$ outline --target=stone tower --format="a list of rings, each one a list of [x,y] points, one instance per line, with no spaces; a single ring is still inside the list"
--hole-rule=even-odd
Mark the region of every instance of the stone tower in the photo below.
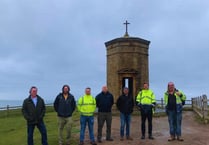
[[[149,55],[148,50],[150,42],[150,41],[145,40],[137,37],[129,37],[127,30],[127,20],[126,23],[126,32],[124,36],[124,37],[117,38],[104,43],[106,47],[107,53],[107,84],[109,91],[113,94],[115,101],[116,101],[119,95],[121,95],[123,86],[124,87],[128,87],[129,88],[129,92],[135,97],[140,89],[143,87],[143,83],[145,82],[149,82],[149,64],[148,57]]]

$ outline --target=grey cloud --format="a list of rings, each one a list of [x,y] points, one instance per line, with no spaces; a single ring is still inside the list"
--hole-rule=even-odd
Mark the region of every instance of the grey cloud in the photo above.
[[[208,92],[208,79],[207,75],[209,72],[207,55],[208,51],[209,11],[207,7],[208,1],[160,1],[134,0],[131,2],[127,2],[119,0],[109,2],[104,0],[98,1],[91,0],[87,2],[81,1],[51,1],[47,0],[45,1],[1,1],[0,4],[0,63],[0,98],[8,98],[8,96],[16,96],[13,98],[22,99],[28,94],[28,90],[31,85],[38,85],[40,93],[48,99],[54,99],[55,95],[59,92],[63,84],[69,83],[76,97],[83,95],[85,86],[90,86],[94,95],[100,91],[101,87],[106,81],[106,49],[103,42],[125,35],[125,28],[123,23],[126,19],[131,23],[129,26],[129,36],[140,37],[151,41],[149,52],[150,54],[150,80],[151,88],[156,92],[157,96],[161,97],[166,88],[167,82],[172,81],[176,82],[177,86],[190,96]],[[10,89],[11,87],[15,89],[11,93]]]

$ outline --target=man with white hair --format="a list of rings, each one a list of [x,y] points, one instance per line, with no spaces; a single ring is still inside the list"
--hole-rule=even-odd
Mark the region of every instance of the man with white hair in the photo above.
[[[183,106],[185,103],[186,97],[183,92],[176,89],[174,84],[173,82],[169,82],[168,85],[167,90],[164,95],[164,99],[166,107],[166,112],[168,116],[169,125],[170,131],[170,139],[169,137],[168,141],[172,141],[176,139],[176,136],[178,141],[183,141],[183,138],[181,136],[181,130],[182,114],[182,110]]]

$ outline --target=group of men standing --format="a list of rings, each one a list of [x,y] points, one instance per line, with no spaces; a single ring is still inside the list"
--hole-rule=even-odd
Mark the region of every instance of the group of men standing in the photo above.
[[[113,141],[111,134],[112,114],[111,110],[114,103],[114,99],[113,95],[109,92],[107,86],[103,86],[101,92],[94,98],[91,94],[91,88],[87,87],[85,90],[85,94],[81,97],[79,99],[77,103],[77,108],[80,113],[80,140],[79,145],[84,145],[85,133],[86,125],[88,125],[90,141],[92,145],[97,145],[94,136],[94,113],[97,107],[98,109],[98,114],[97,119],[98,123],[97,134],[97,142],[100,143],[102,142],[102,131],[105,121],[106,123],[106,141]],[[129,92],[129,88],[124,87],[121,94],[116,101],[116,105],[120,113],[120,139],[122,142],[125,138],[128,140],[134,140],[130,135],[131,116],[135,103],[139,109],[141,113],[141,139],[145,139],[145,131],[146,129],[145,124],[147,118],[148,120],[148,139],[154,139],[152,132],[152,117],[156,104],[156,100],[153,91],[149,89],[149,84],[144,82],[143,89],[137,94],[135,102],[133,96]],[[29,92],[29,97],[24,100],[22,110],[24,118],[27,120],[27,128],[28,138],[27,136],[28,145],[34,145],[33,140],[33,136],[34,128],[37,127],[41,133],[42,139],[42,145],[48,145],[47,138],[47,133],[43,118],[46,110],[45,106],[44,101],[41,97],[37,95],[37,89],[34,85]],[[65,126],[67,131],[66,138],[66,145],[70,145],[71,133],[72,123],[73,125],[72,115],[75,110],[76,106],[76,102],[74,96],[70,92],[70,88],[67,84],[62,87],[62,92],[57,95],[54,102],[54,108],[57,113],[58,119],[58,139],[59,145],[64,145],[63,130]],[[185,103],[186,98],[183,92],[177,90],[172,82],[169,82],[167,91],[165,92],[164,96],[170,131],[170,137],[167,141],[172,141],[176,139],[182,142],[181,133],[182,107]]]

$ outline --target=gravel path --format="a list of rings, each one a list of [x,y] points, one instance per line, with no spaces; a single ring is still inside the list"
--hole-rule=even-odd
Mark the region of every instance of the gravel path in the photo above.
[[[176,140],[172,142],[168,142],[167,140],[169,136],[169,133],[167,116],[163,117],[159,117],[153,118],[153,135],[155,139],[150,141],[147,137],[144,141],[139,138],[141,137],[140,128],[141,121],[140,120],[140,116],[132,116],[131,131],[131,136],[133,139],[133,141],[126,140],[122,141],[120,141],[119,129],[120,127],[120,118],[117,116],[113,116],[112,127],[112,136],[114,140],[114,141],[110,142],[105,140],[106,125],[103,129],[103,134],[102,143],[98,143],[98,145],[209,145],[209,125],[202,124],[195,121],[195,116],[196,116],[193,112],[189,111],[185,111],[187,112],[183,112],[182,132],[182,136],[184,139],[183,143]],[[97,130],[97,120],[95,116],[95,128],[94,126],[95,132],[95,136],[96,138]],[[88,144],[88,133],[86,133],[87,136],[85,137],[86,139],[85,144]]]

